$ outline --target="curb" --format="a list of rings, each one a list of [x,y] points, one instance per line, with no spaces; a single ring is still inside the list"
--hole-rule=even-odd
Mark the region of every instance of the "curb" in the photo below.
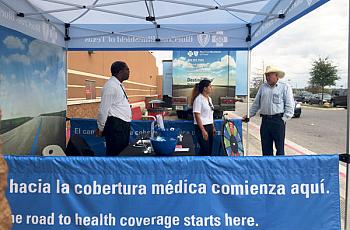
[[[316,107],[309,105],[302,105],[302,108],[308,109],[323,110],[333,111],[346,110],[345,108],[335,107],[337,108],[332,107],[326,108],[328,107]]]

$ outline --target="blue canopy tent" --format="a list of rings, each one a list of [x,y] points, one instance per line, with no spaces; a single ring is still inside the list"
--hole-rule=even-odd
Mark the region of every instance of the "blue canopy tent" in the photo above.
[[[208,0],[197,1],[191,0],[186,1],[174,0],[132,0],[128,1],[118,0],[77,0],[73,2],[66,0],[0,0],[0,25],[14,29],[37,39],[63,47],[67,50],[174,50],[178,49],[221,50],[245,50],[249,51],[282,28],[327,2],[328,0]],[[350,206],[347,191],[346,198],[346,218],[345,229],[349,228],[349,211]],[[348,110],[347,154],[349,151],[349,130],[350,114]],[[250,74],[250,54],[248,60],[248,79]],[[349,167],[347,167],[347,188],[349,184]]]
[[[28,26],[42,26],[42,31],[34,30],[29,34],[39,39],[65,47],[69,50],[81,50],[136,49],[141,50],[158,49],[209,49],[250,50],[256,46],[275,32],[328,1],[326,0],[239,0],[230,1],[226,0],[186,1],[169,0],[147,1],[140,0],[126,1],[119,1],[79,0],[74,2],[63,0],[34,0],[20,1],[0,0],[3,18],[1,25],[13,28],[15,22],[19,23],[15,29],[28,34]]]

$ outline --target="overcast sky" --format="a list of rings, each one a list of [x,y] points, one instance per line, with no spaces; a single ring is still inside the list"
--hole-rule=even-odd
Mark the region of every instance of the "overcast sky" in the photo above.
[[[311,68],[312,62],[320,57],[322,58],[329,57],[333,64],[338,66],[338,74],[341,80],[337,81],[337,87],[342,86],[347,89],[347,69],[348,35],[348,8],[349,0],[331,0],[317,9],[289,25],[278,32],[253,49],[252,54],[252,78],[255,73],[261,72],[262,67],[271,64],[277,66],[286,71],[285,81],[289,81],[293,87],[305,87],[310,77],[309,73]],[[171,52],[167,51],[156,51],[155,54],[160,68],[158,69],[162,72],[161,63],[163,59],[171,60]]]
[[[309,73],[311,68],[312,61],[320,57],[324,58],[328,56],[334,65],[338,66],[338,74],[342,79],[337,82],[337,86],[342,86],[347,87],[347,74],[348,30],[348,0],[331,0],[322,6],[284,28],[256,47],[252,52],[252,72],[258,72],[257,68],[261,69],[263,65],[271,64],[276,65],[285,70],[286,74],[286,80],[290,78],[292,86],[304,87],[307,83],[310,77]]]

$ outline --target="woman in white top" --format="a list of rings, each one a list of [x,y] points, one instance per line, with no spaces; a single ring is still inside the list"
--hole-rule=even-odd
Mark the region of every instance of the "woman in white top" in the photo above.
[[[192,92],[192,98],[191,103],[193,107],[194,120],[195,128],[195,132],[200,148],[199,154],[203,156],[210,156],[212,152],[213,140],[213,136],[216,132],[214,125],[213,116],[214,108],[210,95],[212,91],[211,81],[206,79],[205,79],[196,84]]]

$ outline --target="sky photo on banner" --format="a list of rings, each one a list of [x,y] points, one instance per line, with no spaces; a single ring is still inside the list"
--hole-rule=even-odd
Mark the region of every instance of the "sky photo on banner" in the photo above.
[[[58,127],[66,124],[61,121],[65,117],[66,107],[66,84],[65,61],[65,51],[60,47],[56,46],[37,40],[18,32],[4,27],[0,27],[0,66],[3,66],[0,70],[0,107],[2,111],[2,120],[0,132],[4,145],[4,153],[27,154],[36,154],[40,152],[43,146],[50,144],[58,144],[62,142],[62,138],[57,138],[57,135],[61,136],[62,127]],[[40,140],[41,135],[48,135],[46,139]]]
[[[206,78],[212,80],[212,85],[222,86],[235,85],[236,73],[236,52],[214,51],[174,51],[173,58],[173,78],[174,84],[181,85],[193,85],[198,82],[202,79]]]
[[[45,43],[4,27],[0,27],[0,62],[1,66],[6,67],[0,69],[1,90],[0,99],[0,105],[3,111],[3,120],[27,116],[33,117],[44,113],[61,111],[65,109],[66,94],[65,90],[65,71],[64,56],[62,48]],[[6,103],[11,101],[16,103],[16,105]]]

